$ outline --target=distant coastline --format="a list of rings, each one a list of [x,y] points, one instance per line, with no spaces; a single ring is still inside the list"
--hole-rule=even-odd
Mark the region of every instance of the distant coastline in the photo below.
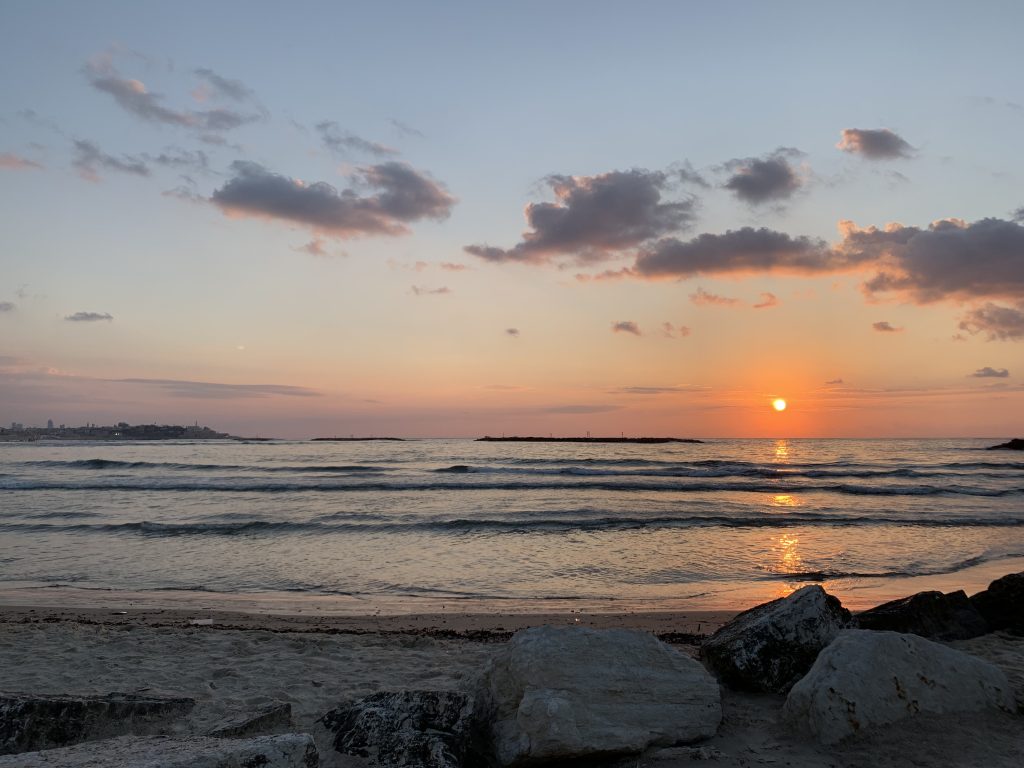
[[[479,442],[524,442],[547,443],[612,443],[619,444],[623,443],[646,444],[687,443],[704,443],[698,439],[650,437],[556,437],[522,436],[500,437],[484,436],[475,440]]]
[[[247,439],[216,431],[206,426],[156,425],[132,425],[122,422],[115,425],[102,426],[93,424],[79,427],[52,426],[44,427],[25,427],[19,424],[14,425],[10,428],[0,428],[0,442],[33,442],[41,440],[101,440],[105,441],[140,440],[238,440]]]

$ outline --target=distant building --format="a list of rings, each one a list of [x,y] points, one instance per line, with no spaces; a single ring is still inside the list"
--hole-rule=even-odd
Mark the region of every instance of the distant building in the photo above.
[[[54,428],[54,423],[52,419],[48,419],[47,424],[47,429],[49,430],[53,430]]]

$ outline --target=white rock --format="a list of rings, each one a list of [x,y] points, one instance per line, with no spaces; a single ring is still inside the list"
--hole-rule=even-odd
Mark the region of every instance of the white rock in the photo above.
[[[316,768],[320,762],[312,736],[305,734],[285,734],[247,739],[220,739],[204,737],[185,738],[167,737],[138,737],[126,736],[67,747],[0,757],[0,768],[39,768],[253,768]]]
[[[807,675],[793,686],[783,707],[783,719],[794,729],[812,734],[822,743],[831,744],[868,729],[924,713],[941,714],[998,709],[1014,712],[1012,689],[1004,673],[997,667],[978,658],[914,635],[870,630],[845,630],[820,654]]]
[[[714,735],[721,721],[720,689],[712,676],[698,663],[646,633],[632,630],[600,630],[570,627],[539,627],[518,632],[495,656],[483,677],[476,697],[494,741],[496,757],[502,765],[541,759],[568,758],[605,753],[639,752],[649,746],[692,741]]]

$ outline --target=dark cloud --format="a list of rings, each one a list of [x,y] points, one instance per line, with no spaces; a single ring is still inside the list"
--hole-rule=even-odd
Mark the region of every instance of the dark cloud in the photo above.
[[[986,218],[970,224],[954,219],[937,221],[925,228],[891,224],[882,229],[873,227],[861,229],[846,221],[841,224],[844,238],[835,251],[851,262],[875,264],[878,273],[864,284],[869,294],[897,292],[921,304],[950,298],[969,299],[996,297],[1024,298],[1024,227],[1017,223],[995,218]]]
[[[700,287],[698,287],[694,293],[690,294],[690,298],[693,303],[699,306],[734,306],[740,303],[738,299],[718,295],[711,293]]]
[[[0,169],[11,170],[16,170],[43,169],[42,165],[36,162],[10,152],[0,153]]]
[[[65,321],[80,322],[112,321],[114,317],[108,313],[100,313],[94,312],[80,311],[73,314],[65,316]]]
[[[692,198],[675,202],[662,202],[662,193],[668,188],[670,179],[667,173],[642,170],[618,171],[589,177],[550,176],[545,181],[555,194],[556,203],[529,203],[525,213],[530,230],[524,233],[522,241],[508,250],[484,245],[465,246],[466,252],[492,262],[546,263],[564,255],[580,261],[596,261],[650,239],[688,227],[694,219],[696,200]]]
[[[803,153],[790,148],[780,148],[771,154],[760,158],[733,159],[724,165],[732,174],[723,186],[731,190],[737,198],[751,205],[755,205],[788,199],[801,187],[802,183],[800,178],[789,162],[789,158],[798,157]]]
[[[885,159],[906,158],[912,156],[914,148],[900,136],[891,130],[884,129],[843,129],[841,141],[835,146],[843,151],[853,154],[858,154],[866,158],[876,160]]]
[[[14,311],[16,309],[16,305],[14,303],[7,301],[0,301],[0,313],[5,313]]]
[[[752,305],[754,309],[771,308],[779,305],[780,303],[779,299],[771,292],[761,292],[761,302]]]
[[[352,152],[360,152],[379,157],[390,156],[398,154],[397,150],[379,143],[367,140],[346,131],[342,131],[337,122],[331,121],[322,121],[315,126],[325,147],[333,152],[341,154],[348,154]]]
[[[207,68],[199,68],[194,71],[218,96],[240,102],[255,100],[255,96],[252,90],[239,80],[226,78]]]
[[[426,218],[440,220],[447,217],[456,201],[441,185],[403,163],[392,162],[360,168],[359,178],[366,187],[379,190],[376,194],[361,196],[351,189],[339,190],[323,181],[309,184],[272,172],[257,163],[237,161],[232,164],[233,178],[214,192],[211,199],[227,213],[241,215],[277,219],[305,225],[320,233],[342,238],[369,235],[400,235],[409,232],[406,223]]]
[[[520,335],[520,330],[517,328],[511,327],[513,328],[506,328],[505,331],[506,334],[517,339]]]
[[[565,405],[561,406],[555,406],[543,409],[543,412],[554,414],[591,414],[611,412],[622,409],[622,406],[612,405]]]
[[[93,142],[81,140],[74,140],[75,156],[72,163],[82,177],[90,181],[99,181],[99,170],[108,170],[140,176],[150,176],[150,170],[143,160],[133,156],[125,155],[118,157],[105,153]]]
[[[873,329],[878,332],[891,333],[899,332],[903,331],[903,328],[895,327],[887,321],[879,321],[872,324]]]
[[[445,286],[433,289],[429,289],[424,287],[412,286],[411,289],[414,295],[418,296],[429,295],[443,295],[450,294],[451,290]]]
[[[1024,223],[1024,207],[1020,207],[1015,210],[1011,216],[1012,220],[1017,223]]]
[[[971,309],[960,323],[959,328],[972,334],[985,333],[989,340],[1018,340],[1024,338],[1024,304],[1017,308],[998,305],[991,302],[987,302],[982,305]]]
[[[688,241],[681,241],[676,238],[665,238],[641,249],[631,273],[641,277],[685,277],[748,272],[773,272],[793,274],[816,274],[834,272],[840,266],[824,241],[801,236],[795,237],[770,229],[746,227],[721,234],[706,233]]]
[[[986,366],[969,375],[970,377],[981,378],[1008,378],[1010,375],[1008,369],[996,369]]]
[[[617,321],[612,323],[611,327],[612,333],[628,333],[641,337],[642,333],[636,322],[632,321]]]
[[[319,392],[304,387],[268,384],[234,384],[181,380],[134,378],[109,380],[115,382],[160,387],[175,396],[188,398],[207,399],[261,398],[272,396],[303,397],[315,397],[320,396]]]
[[[141,119],[154,123],[204,131],[218,131],[229,130],[258,119],[258,115],[249,115],[222,108],[196,111],[192,110],[176,110],[166,107],[160,94],[148,91],[143,83],[137,80],[122,78],[114,67],[109,56],[100,56],[85,64],[83,71],[93,88],[111,96],[121,108]]]

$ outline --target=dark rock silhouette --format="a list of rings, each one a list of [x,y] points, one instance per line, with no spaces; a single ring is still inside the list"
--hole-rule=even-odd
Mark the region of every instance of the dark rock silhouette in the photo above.
[[[985,450],[1024,450],[1024,439],[1019,438],[1015,438],[1005,443],[989,447]]]
[[[937,640],[962,640],[980,636],[990,631],[989,624],[964,592],[962,590],[946,594],[938,591],[928,591],[885,603],[858,614],[856,619],[861,629],[895,631]]]
[[[1019,635],[1024,635],[1024,571],[1003,576],[990,584],[987,590],[972,596],[970,600],[994,631],[1004,629]]]

